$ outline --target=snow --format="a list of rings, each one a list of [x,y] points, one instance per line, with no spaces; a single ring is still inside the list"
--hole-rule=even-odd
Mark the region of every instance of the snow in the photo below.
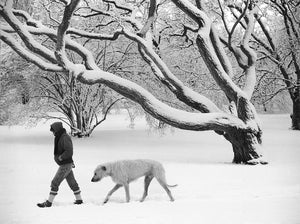
[[[59,193],[52,207],[41,209],[36,206],[36,202],[41,202],[47,198],[50,188],[50,182],[57,169],[52,157],[53,149],[53,137],[49,131],[49,123],[41,123],[34,128],[0,126],[0,187],[0,223],[16,223],[45,224],[49,223],[64,224],[68,223],[77,224],[87,223],[132,224],[204,223],[273,224],[293,224],[300,223],[300,146],[300,132],[289,130],[290,119],[288,115],[260,115],[264,130],[263,149],[270,164],[265,166],[261,165],[254,166],[238,165],[231,164],[232,154],[230,145],[221,137],[212,132],[197,132],[177,130],[164,136],[148,133],[144,119],[138,119],[134,130],[128,128],[129,121],[121,114],[112,114],[104,124],[96,130],[91,138],[83,139],[73,139],[75,150],[74,158],[76,165],[74,172],[81,188],[84,205],[73,205],[74,196],[65,182],[62,183]],[[124,188],[117,191],[106,205],[101,204],[108,192],[114,185],[111,179],[107,178],[97,183],[91,183],[91,179],[95,168],[98,164],[119,159],[134,159],[136,158],[146,158],[160,160],[165,166],[168,184],[179,184],[176,188],[171,189],[176,202],[170,202],[166,193],[155,180],[150,184],[149,195],[143,203],[138,202],[143,192],[143,178],[130,184],[131,202],[126,204]]]

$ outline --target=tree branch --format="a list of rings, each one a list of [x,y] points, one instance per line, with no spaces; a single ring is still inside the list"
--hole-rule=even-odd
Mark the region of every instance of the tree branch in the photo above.
[[[71,1],[65,8],[62,21],[59,26],[58,28],[57,35],[57,41],[56,46],[55,55],[60,65],[66,69],[70,71],[72,71],[76,72],[78,71],[74,71],[73,67],[74,67],[73,63],[69,61],[66,55],[65,48],[65,38],[66,32],[69,27],[70,22],[72,15],[76,8],[80,0],[71,0]]]
[[[146,111],[154,117],[178,128],[190,130],[209,130],[228,131],[232,129],[243,129],[247,128],[243,122],[234,116],[223,113],[203,113],[205,114],[188,112],[176,109],[168,106],[157,99],[147,91],[136,84],[128,80],[125,80],[110,73],[99,70],[86,70],[77,77],[82,82],[88,84],[102,83],[115,90],[115,91],[141,105],[144,109]]]
[[[8,45],[17,53],[23,58],[28,61],[36,65],[40,68],[46,71],[50,71],[59,72],[63,71],[63,68],[57,65],[58,64],[53,64],[45,61],[25,49],[13,36],[1,30],[0,31],[0,39],[2,40]]]

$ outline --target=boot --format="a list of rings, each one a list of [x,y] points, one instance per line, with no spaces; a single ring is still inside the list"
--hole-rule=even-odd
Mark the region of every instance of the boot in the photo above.
[[[47,200],[45,202],[39,203],[36,205],[41,208],[50,207],[52,206],[52,203]]]
[[[75,200],[73,204],[78,205],[82,204],[83,202],[83,200]]]

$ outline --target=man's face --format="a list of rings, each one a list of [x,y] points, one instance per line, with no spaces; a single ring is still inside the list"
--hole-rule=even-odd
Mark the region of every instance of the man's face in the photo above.
[[[51,131],[54,136],[55,136],[55,133],[52,129]]]

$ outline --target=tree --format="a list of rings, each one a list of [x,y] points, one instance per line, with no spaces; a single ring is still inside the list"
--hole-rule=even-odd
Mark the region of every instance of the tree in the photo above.
[[[213,130],[224,137],[232,144],[234,154],[233,163],[259,164],[258,163],[266,164],[260,151],[261,136],[262,132],[255,109],[250,100],[255,86],[255,67],[256,55],[254,50],[250,48],[249,43],[254,24],[253,12],[256,8],[254,3],[249,1],[244,6],[249,19],[246,31],[243,35],[237,60],[243,61],[243,71],[246,75],[244,86],[240,88],[232,80],[233,73],[232,66],[225,52],[213,23],[201,5],[201,1],[197,0],[195,5],[188,1],[180,0],[172,0],[173,4],[185,14],[193,23],[194,27],[193,31],[198,49],[210,73],[228,99],[231,111],[225,113],[220,109],[209,99],[190,88],[177,78],[162,59],[156,52],[153,43],[152,27],[159,15],[159,8],[168,7],[169,2],[162,2],[168,5],[162,5],[153,0],[148,3],[143,1],[124,1],[121,5],[111,0],[105,0],[95,6],[93,2],[74,0],[63,0],[59,2],[64,5],[64,13],[57,30],[47,27],[23,11],[13,9],[13,2],[9,0],[0,6],[0,14],[8,25],[1,27],[0,38],[20,55],[44,70],[58,72],[66,72],[81,82],[89,85],[100,83],[105,85],[126,97],[140,104],[145,111],[159,120],[178,128],[197,131]],[[186,110],[174,107],[157,99],[154,95],[137,83],[101,69],[95,62],[92,52],[77,42],[74,36],[83,37],[90,39],[117,41],[124,37],[135,43],[143,59],[150,67],[157,80],[176,96],[179,101],[191,109]],[[98,18],[101,23],[101,29],[96,31],[92,30],[86,31],[80,28],[80,20]],[[46,36],[55,42],[55,49],[47,48],[35,37]],[[71,62],[66,51],[76,52],[85,63],[75,63]],[[25,46],[16,41],[17,36],[23,42]],[[147,14],[142,13],[147,9]]]
[[[281,21],[281,24],[283,24],[284,30],[284,42],[280,41],[275,41],[268,32],[266,28],[264,29],[263,22],[258,17],[257,19],[265,34],[268,39],[270,46],[271,50],[264,54],[268,57],[278,66],[287,89],[293,104],[292,121],[292,128],[296,130],[300,130],[300,30],[300,12],[299,7],[300,3],[294,0],[290,1],[282,0],[284,1],[270,0],[270,6],[274,9],[275,13],[279,13]]]
[[[2,48],[0,59],[0,118],[0,124],[10,124],[25,123],[24,121],[28,114],[29,110],[25,109],[33,106],[29,103],[30,97],[30,90],[31,86],[28,80],[28,72],[31,67],[36,67],[22,59],[9,49]],[[22,69],[18,69],[17,67],[22,67]]]
[[[266,80],[267,85],[277,85],[265,96],[267,102],[286,89],[293,104],[292,117],[292,128],[296,130],[300,130],[300,84],[300,59],[300,17],[299,2],[293,0],[289,1],[285,0],[272,0],[270,1],[263,1],[259,2],[261,10],[256,12],[254,16],[258,24],[257,32],[252,33],[252,36],[256,44],[259,55],[260,67],[258,70],[262,75],[260,80]],[[238,21],[242,27],[246,28],[249,21],[247,16],[241,17],[243,10],[239,5],[229,3],[227,6],[229,7],[233,15]],[[273,20],[270,19],[272,16]]]
[[[108,114],[113,106],[123,98],[118,98],[111,93],[101,84],[97,84],[90,86],[77,82],[75,78],[57,73],[51,75],[47,74],[40,77],[38,80],[37,85],[40,91],[34,91],[41,94],[31,97],[45,98],[47,101],[40,106],[48,108],[52,111],[60,112],[59,115],[44,113],[43,118],[50,119],[56,118],[61,120],[69,125],[71,129],[71,133],[73,136],[82,137],[90,136],[94,129],[104,121],[105,121]]]
[[[108,114],[113,106],[122,99],[122,98],[103,85],[99,84],[90,86],[80,83],[73,78],[65,74],[56,73],[52,74],[46,73],[9,51],[1,56],[0,77],[0,89],[1,93],[0,102],[1,113],[0,119],[1,123],[10,124],[18,124],[35,125],[40,119],[59,119],[66,123],[71,128],[71,135],[79,137],[83,137],[90,136],[96,127],[106,120]]]

